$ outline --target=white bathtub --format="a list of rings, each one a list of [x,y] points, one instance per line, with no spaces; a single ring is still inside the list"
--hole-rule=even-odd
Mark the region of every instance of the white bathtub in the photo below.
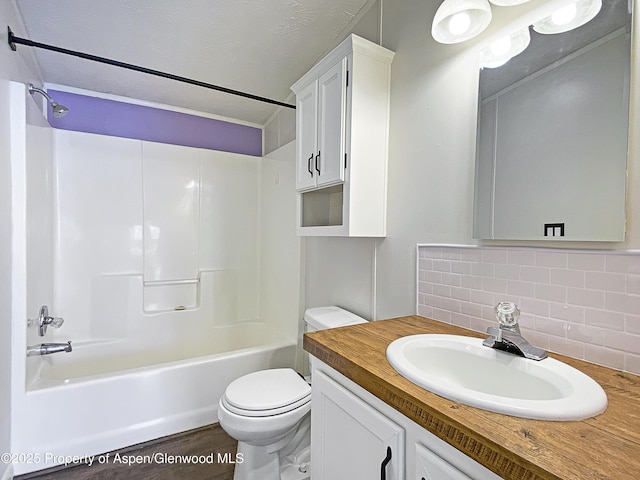
[[[216,335],[203,341],[171,349],[133,353],[117,342],[79,344],[72,352],[29,358],[31,375],[23,404],[17,406],[14,427],[14,451],[27,455],[31,462],[13,464],[17,475],[63,463],[57,457],[95,455],[141,442],[217,422],[217,403],[228,383],[242,375],[256,370],[294,365],[296,352],[295,340],[283,338],[263,323],[253,322],[220,327]]]

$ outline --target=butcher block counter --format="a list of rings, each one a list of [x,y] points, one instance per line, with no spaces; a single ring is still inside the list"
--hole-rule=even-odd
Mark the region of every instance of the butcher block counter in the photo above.
[[[602,386],[608,396],[608,408],[603,414],[583,421],[563,422],[522,419],[486,411],[454,402],[422,389],[397,373],[385,358],[386,347],[400,337],[417,334],[445,334],[486,337],[482,334],[419,316],[408,316],[304,334],[304,349],[418,424],[505,479],[518,480],[551,479],[576,480],[604,479],[619,480],[638,480],[640,476],[640,377],[557,354],[549,355],[586,373]]]

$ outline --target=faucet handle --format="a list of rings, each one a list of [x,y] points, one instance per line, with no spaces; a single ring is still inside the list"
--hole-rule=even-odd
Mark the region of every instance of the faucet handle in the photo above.
[[[45,336],[47,329],[49,325],[55,328],[60,328],[64,322],[64,319],[61,317],[53,317],[49,316],[49,311],[47,305],[43,305],[39,311],[39,315],[37,319],[28,319],[27,326],[37,326],[39,336]]]
[[[520,314],[520,310],[518,308],[514,303],[510,302],[501,302],[496,305],[495,310],[496,316],[501,326],[509,327],[513,327],[517,325]]]
[[[60,328],[64,322],[64,319],[61,317],[49,317],[47,318],[51,320],[48,323],[51,327],[56,328]]]

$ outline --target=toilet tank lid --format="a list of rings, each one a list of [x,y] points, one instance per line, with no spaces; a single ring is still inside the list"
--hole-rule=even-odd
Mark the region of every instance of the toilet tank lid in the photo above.
[[[327,307],[318,307],[305,310],[304,319],[306,323],[317,330],[332,328],[336,327],[363,323],[367,323],[366,320],[348,311],[336,306],[331,306]]]

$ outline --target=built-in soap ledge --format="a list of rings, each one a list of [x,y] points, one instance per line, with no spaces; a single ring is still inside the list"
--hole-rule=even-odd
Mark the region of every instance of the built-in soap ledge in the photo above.
[[[187,310],[198,308],[198,303],[200,283],[200,279],[185,279],[187,280],[163,281],[154,281],[144,282],[143,287],[143,304],[145,313],[150,313]]]

